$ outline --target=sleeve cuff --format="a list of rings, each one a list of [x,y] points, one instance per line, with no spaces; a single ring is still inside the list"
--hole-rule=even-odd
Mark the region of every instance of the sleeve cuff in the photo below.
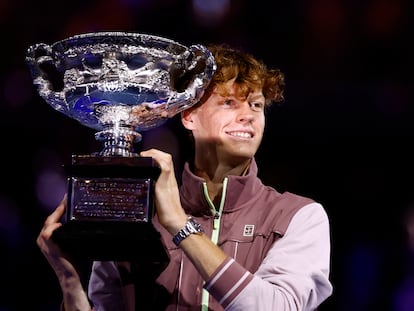
[[[253,278],[253,275],[233,259],[228,257],[218,268],[215,272],[205,284],[204,287],[224,308],[248,285]]]

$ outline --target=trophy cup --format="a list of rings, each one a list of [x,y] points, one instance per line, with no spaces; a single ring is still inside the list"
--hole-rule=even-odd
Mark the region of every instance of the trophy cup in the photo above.
[[[71,163],[65,166],[68,181],[66,222],[51,236],[62,248],[72,254],[96,260],[133,260],[145,262],[168,262],[169,258],[165,250],[159,232],[151,225],[155,210],[153,204],[153,186],[161,170],[152,158],[142,157],[134,152],[134,144],[141,140],[142,132],[162,125],[167,119],[192,106],[200,99],[216,68],[214,58],[206,47],[199,45],[185,46],[166,38],[146,34],[115,32],[97,32],[77,35],[50,45],[41,43],[30,46],[27,51],[26,58],[35,85],[40,96],[54,109],[96,131],[95,138],[103,143],[103,150],[89,155],[72,155]]]

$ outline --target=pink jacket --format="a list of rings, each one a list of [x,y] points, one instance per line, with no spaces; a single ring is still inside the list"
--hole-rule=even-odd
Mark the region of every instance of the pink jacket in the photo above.
[[[145,282],[145,286],[137,287],[135,302],[136,310],[146,310],[144,305],[149,304],[148,310],[241,310],[245,311],[286,310],[315,310],[332,292],[332,286],[329,280],[330,260],[330,243],[329,220],[322,206],[310,199],[287,192],[282,194],[270,187],[263,185],[257,175],[257,166],[254,160],[246,176],[228,176],[224,183],[222,204],[216,210],[204,193],[204,180],[192,174],[187,163],[182,176],[183,180],[180,192],[182,205],[188,214],[192,215],[203,227],[206,233],[228,255],[227,259],[207,282],[203,281],[188,258],[171,240],[171,235],[160,226],[155,217],[153,221],[155,228],[159,230],[170,256],[169,264],[154,281],[137,276],[138,282]],[[125,300],[131,306],[131,290],[123,285],[115,262],[94,262],[89,287],[89,296],[97,310],[126,310]]]

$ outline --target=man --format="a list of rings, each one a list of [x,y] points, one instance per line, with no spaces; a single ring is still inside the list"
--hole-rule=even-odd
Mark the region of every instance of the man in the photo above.
[[[160,166],[161,173],[155,184],[156,216],[153,223],[160,232],[170,256],[170,263],[161,273],[149,277],[145,267],[138,267],[126,262],[94,262],[88,289],[89,298],[96,310],[164,310],[241,310],[245,311],[286,310],[314,310],[333,292],[329,278],[330,264],[330,241],[329,220],[322,206],[311,199],[289,193],[281,193],[263,184],[257,176],[257,167],[254,157],[262,139],[265,126],[265,109],[273,102],[283,100],[284,76],[280,71],[270,69],[249,54],[224,46],[210,46],[217,64],[217,71],[199,103],[181,113],[181,122],[191,132],[194,142],[194,157],[185,164],[180,187],[177,182],[171,155],[154,149],[141,152],[142,156],[154,158]],[[77,270],[50,238],[66,208],[65,199],[47,219],[36,241],[57,275],[62,291],[65,310],[90,310],[91,306]]]

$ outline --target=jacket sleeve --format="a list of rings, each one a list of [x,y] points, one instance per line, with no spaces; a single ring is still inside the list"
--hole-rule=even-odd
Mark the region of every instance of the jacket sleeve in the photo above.
[[[93,304],[94,310],[102,311],[125,310],[123,295],[120,276],[115,262],[111,261],[94,261],[92,267],[91,275],[89,280],[88,291],[89,298]]]
[[[312,203],[303,207],[294,215],[285,235],[272,246],[256,273],[252,274],[232,259],[228,258],[217,270],[207,282],[204,287],[222,304],[225,310],[232,311],[241,310],[245,311],[266,310],[307,311],[314,310],[326,299],[332,294],[332,286],[329,280],[330,266],[330,233],[329,220],[325,211],[319,203]]]

